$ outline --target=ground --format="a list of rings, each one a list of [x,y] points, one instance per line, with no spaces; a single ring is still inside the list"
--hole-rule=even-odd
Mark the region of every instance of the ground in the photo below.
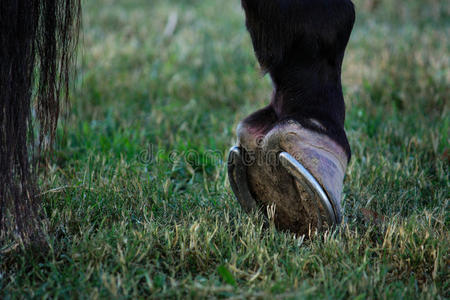
[[[85,2],[79,66],[70,111],[62,120],[54,156],[44,160],[40,181],[47,221],[48,251],[39,252],[28,249],[7,250],[10,245],[0,246],[0,298],[33,297],[120,298],[148,297],[157,298],[201,298],[205,297],[338,299],[355,298],[450,298],[449,251],[450,149],[449,145],[450,43],[450,5],[448,1],[426,0],[396,1],[356,1],[357,23],[348,48],[342,75],[347,108],[346,128],[353,152],[346,178],[343,200],[345,223],[337,230],[306,239],[265,226],[263,216],[245,214],[234,199],[226,176],[226,154],[235,141],[235,126],[246,115],[268,103],[271,91],[269,78],[262,76],[254,57],[239,1],[207,0],[97,0]]]

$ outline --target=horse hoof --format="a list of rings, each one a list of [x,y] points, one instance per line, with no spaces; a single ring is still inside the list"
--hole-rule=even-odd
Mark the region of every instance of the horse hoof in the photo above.
[[[241,124],[238,129],[239,147],[233,147],[230,152],[228,164],[228,169],[230,184],[237,199],[246,212],[260,208],[270,214],[270,208],[276,208],[272,216],[278,229],[307,235],[317,230],[321,230],[338,225],[341,221],[341,196],[347,160],[346,155],[342,148],[325,135],[310,130],[303,127],[295,121],[288,121],[277,125],[263,136],[256,135],[245,124]]]

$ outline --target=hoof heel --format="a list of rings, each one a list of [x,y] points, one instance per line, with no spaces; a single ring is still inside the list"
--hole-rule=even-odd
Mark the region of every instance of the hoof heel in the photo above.
[[[242,151],[239,147],[232,147],[229,153],[228,160],[228,175],[231,187],[238,201],[243,208],[246,212],[250,212],[256,210],[256,203],[251,194],[248,186],[246,165],[245,167],[243,158]]]

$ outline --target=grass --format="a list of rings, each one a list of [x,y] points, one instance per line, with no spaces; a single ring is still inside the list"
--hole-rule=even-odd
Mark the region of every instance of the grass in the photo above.
[[[449,110],[450,78],[449,43],[450,7],[446,1],[424,0],[399,1],[384,0],[374,9],[361,0],[356,2],[358,18],[344,64],[343,81],[347,107],[347,130],[354,154],[346,176],[343,202],[346,221],[337,231],[320,234],[308,240],[264,226],[264,217],[244,214],[234,199],[226,178],[225,162],[227,151],[234,142],[236,124],[244,117],[269,101],[271,89],[269,78],[261,78],[238,1],[158,0],[85,0],[83,46],[71,110],[60,129],[55,155],[48,161],[48,172],[42,174],[41,181],[47,225],[49,251],[44,253],[22,248],[0,254],[0,298],[175,298],[327,298],[334,299],[397,298],[443,299],[450,297],[449,252],[449,163]],[[168,19],[177,20],[175,30],[169,30]]]

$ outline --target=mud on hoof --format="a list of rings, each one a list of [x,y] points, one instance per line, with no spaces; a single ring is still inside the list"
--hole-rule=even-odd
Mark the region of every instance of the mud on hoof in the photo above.
[[[228,164],[229,181],[233,191],[242,207],[248,212],[259,208],[265,213],[269,207],[275,207],[274,221],[278,229],[307,235],[317,230],[322,230],[341,223],[341,195],[347,162],[347,157],[343,149],[325,135],[304,128],[295,121],[288,121],[276,125],[265,134],[256,134],[252,128],[244,123],[240,124],[238,128],[238,146],[231,149]]]

